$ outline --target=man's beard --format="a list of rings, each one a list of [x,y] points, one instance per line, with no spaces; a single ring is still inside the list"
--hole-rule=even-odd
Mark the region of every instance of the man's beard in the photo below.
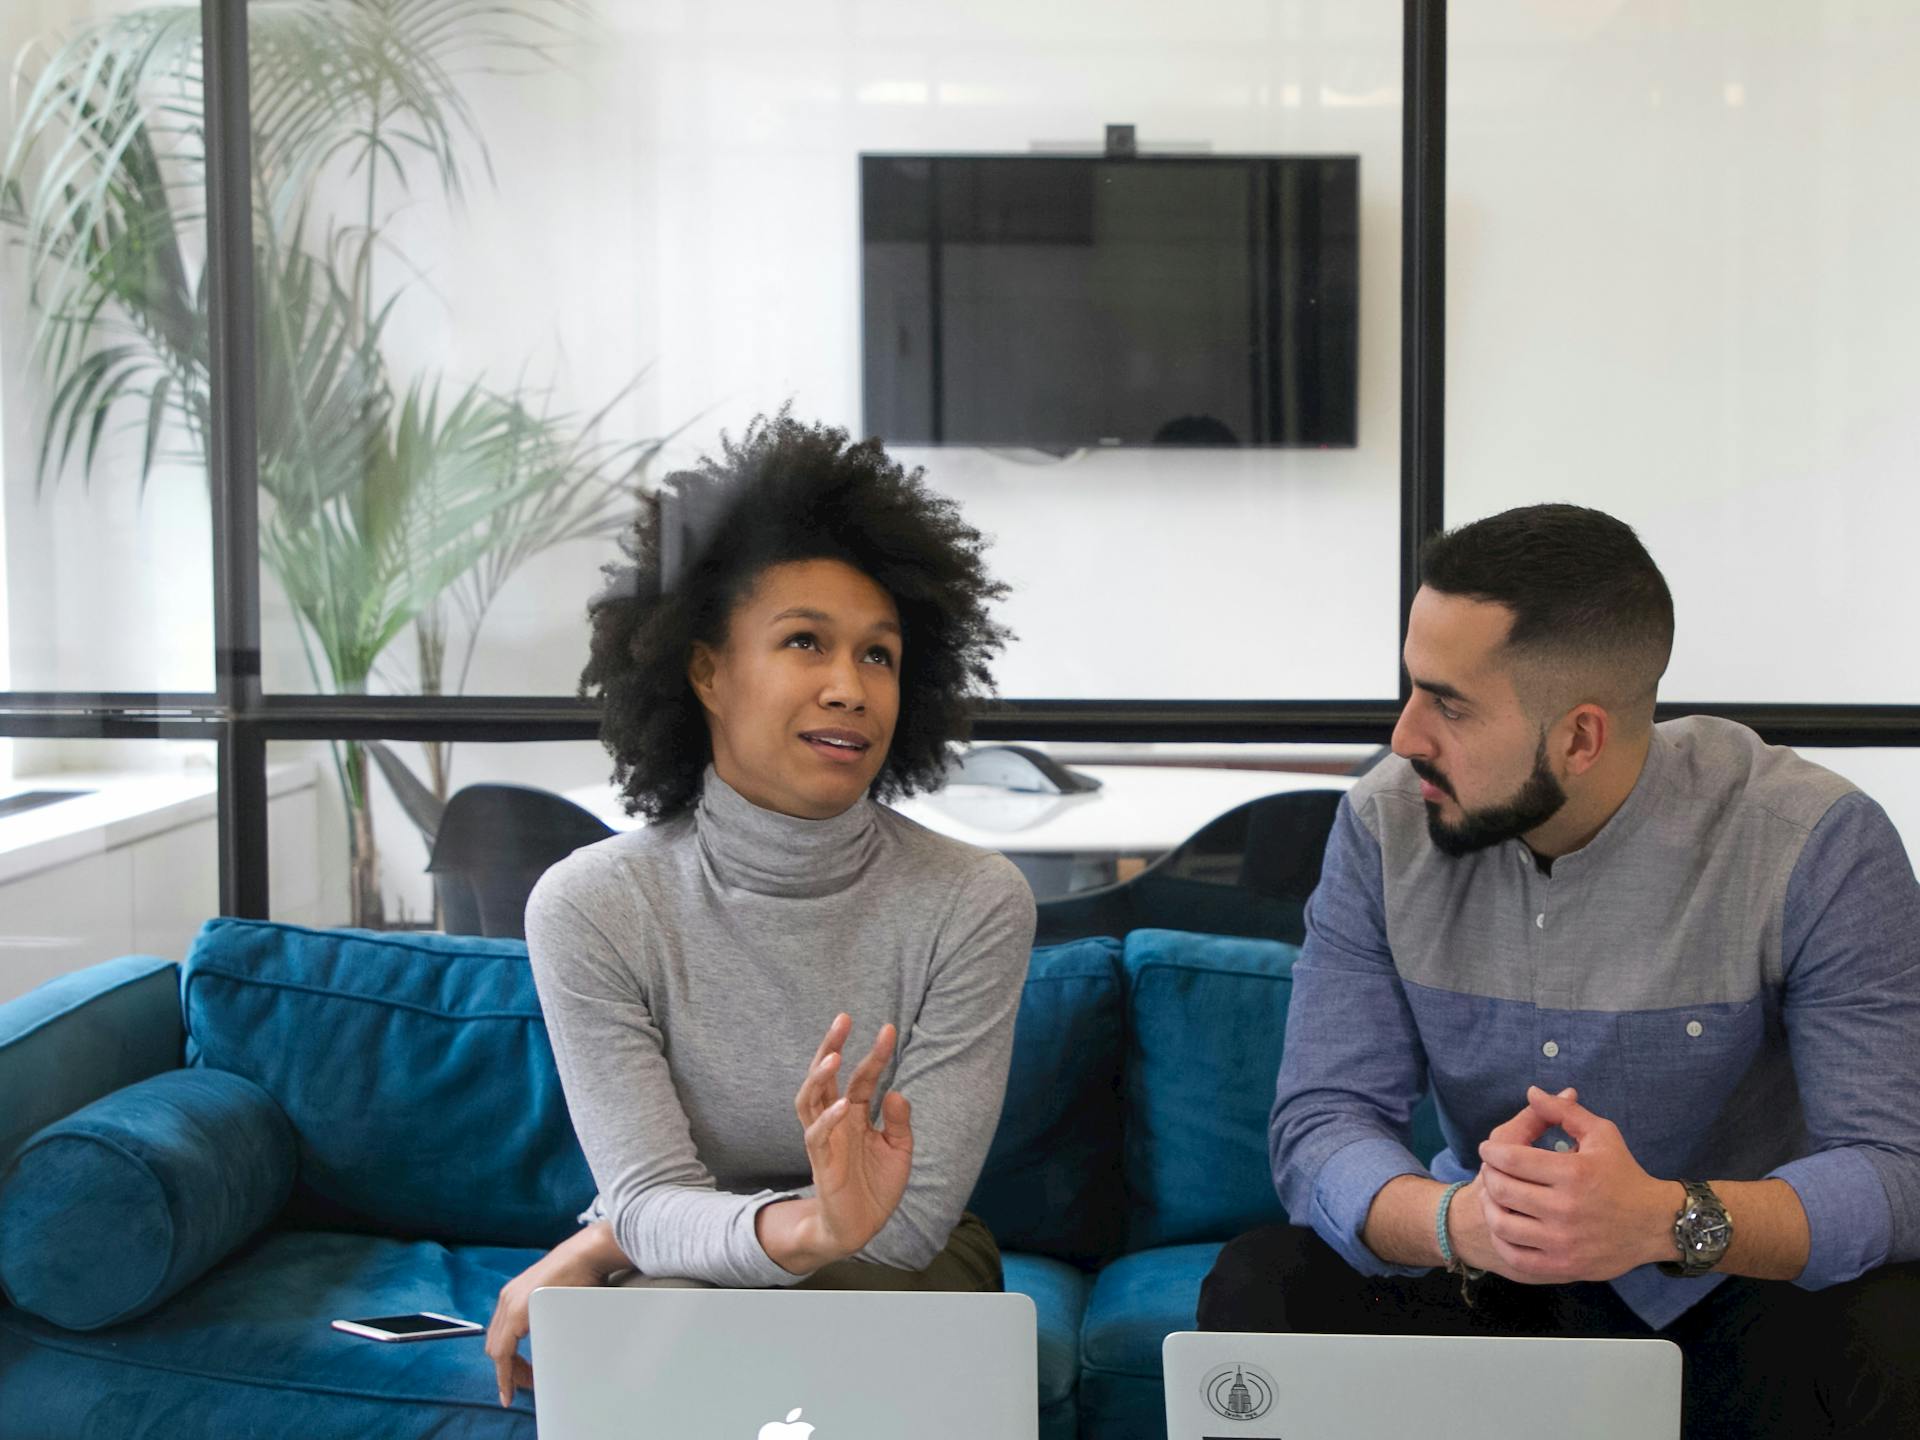
[[[1533,771],[1514,796],[1503,804],[1476,811],[1465,811],[1461,820],[1451,825],[1441,820],[1436,802],[1425,802],[1429,834],[1436,847],[1449,856],[1459,857],[1523,836],[1552,818],[1565,804],[1568,796],[1547,764],[1546,737],[1542,734]],[[1414,759],[1409,762],[1418,776],[1458,801],[1449,783],[1424,761]]]

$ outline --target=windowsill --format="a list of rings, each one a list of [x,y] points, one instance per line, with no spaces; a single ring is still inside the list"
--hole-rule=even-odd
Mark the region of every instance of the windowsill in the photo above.
[[[92,792],[0,818],[0,885],[214,817],[217,810],[216,777],[211,771],[177,775],[130,772],[64,772],[26,777],[0,785],[0,797],[36,790],[77,789]],[[267,785],[270,799],[315,785],[314,763],[306,760],[268,766]]]

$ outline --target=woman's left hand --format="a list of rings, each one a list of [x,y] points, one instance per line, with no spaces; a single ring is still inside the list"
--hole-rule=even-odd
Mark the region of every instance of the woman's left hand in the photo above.
[[[803,1128],[815,1186],[817,1238],[825,1251],[843,1257],[857,1253],[879,1232],[901,1202],[911,1172],[913,1149],[910,1102],[897,1091],[888,1091],[880,1103],[884,1130],[872,1126],[870,1115],[879,1080],[894,1052],[898,1033],[892,1023],[882,1027],[870,1052],[853,1071],[843,1096],[838,1092],[843,1049],[852,1029],[851,1018],[843,1012],[834,1019],[795,1100],[796,1113]]]
[[[501,1406],[511,1405],[516,1388],[533,1389],[533,1373],[529,1361],[518,1353],[518,1343],[530,1333],[529,1306],[532,1291],[545,1286],[591,1287],[605,1284],[616,1271],[629,1267],[612,1234],[610,1223],[603,1220],[586,1226],[501,1288],[486,1334],[485,1349],[495,1368]]]

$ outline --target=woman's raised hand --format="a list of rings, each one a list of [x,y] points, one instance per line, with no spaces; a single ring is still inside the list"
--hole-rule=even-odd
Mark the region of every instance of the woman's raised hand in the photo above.
[[[852,1018],[843,1012],[833,1020],[794,1101],[802,1128],[816,1189],[817,1219],[821,1239],[830,1252],[849,1257],[865,1246],[890,1218],[904,1194],[911,1169],[913,1148],[910,1102],[897,1091],[887,1092],[881,1102],[882,1130],[870,1124],[870,1113],[881,1075],[894,1054],[898,1034],[892,1024],[883,1026],[867,1056],[855,1067],[842,1095],[839,1082],[845,1045],[852,1031]]]

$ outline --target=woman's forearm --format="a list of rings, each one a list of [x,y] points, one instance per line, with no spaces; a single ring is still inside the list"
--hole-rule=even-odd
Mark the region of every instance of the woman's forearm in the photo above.
[[[827,1246],[818,1223],[817,1202],[809,1197],[772,1202],[760,1208],[755,1214],[755,1234],[769,1258],[789,1273],[805,1276],[846,1257]]]
[[[620,1248],[609,1221],[600,1220],[584,1226],[558,1248],[568,1251],[570,1258],[576,1258],[587,1264],[603,1279],[623,1270],[633,1268],[631,1261]]]

